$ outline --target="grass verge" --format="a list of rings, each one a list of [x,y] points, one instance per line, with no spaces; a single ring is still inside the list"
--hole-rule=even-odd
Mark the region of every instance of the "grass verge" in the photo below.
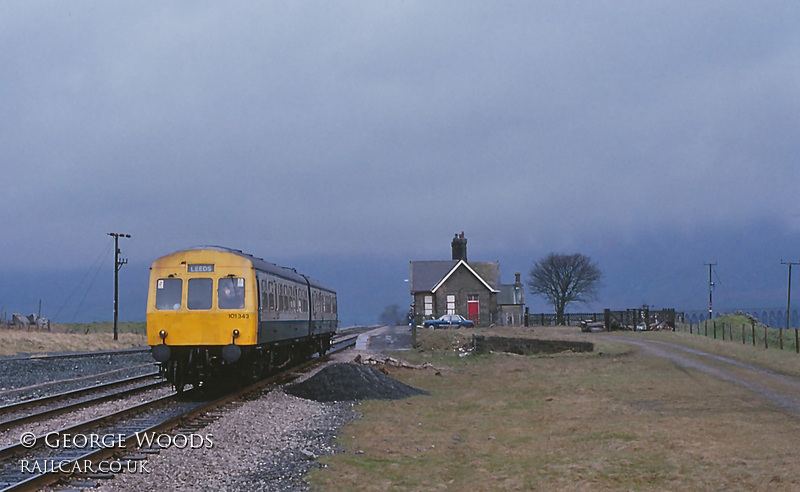
[[[97,322],[86,324],[52,324],[50,331],[0,329],[0,356],[34,353],[73,351],[109,350],[143,346],[147,345],[145,322],[118,322],[118,340],[113,340],[113,322]]]
[[[357,407],[364,417],[345,426],[337,441],[343,452],[320,459],[326,468],[312,471],[309,481],[317,490],[547,490],[584,489],[599,490],[796,489],[800,481],[800,471],[794,466],[800,425],[797,419],[767,405],[743,389],[704,374],[688,372],[663,359],[644,356],[598,337],[574,333],[574,329],[536,329],[535,336],[587,339],[598,342],[594,353],[523,356],[499,354],[459,357],[456,348],[469,340],[466,331],[420,332],[421,350],[394,354],[415,363],[430,362],[437,370],[389,369],[392,376],[432,394],[399,401],[365,401]],[[697,342],[686,334],[651,334],[675,341]]]

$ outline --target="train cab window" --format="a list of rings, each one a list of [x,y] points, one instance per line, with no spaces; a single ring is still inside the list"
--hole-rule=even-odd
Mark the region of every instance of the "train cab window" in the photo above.
[[[156,291],[156,310],[179,310],[181,307],[182,279],[178,278],[163,278],[157,280]]]
[[[187,305],[188,309],[193,310],[206,310],[211,309],[212,305],[213,280],[209,278],[192,278],[188,280]]]
[[[245,301],[245,278],[226,277],[228,278],[220,278],[218,284],[218,305],[219,309],[243,309]]]

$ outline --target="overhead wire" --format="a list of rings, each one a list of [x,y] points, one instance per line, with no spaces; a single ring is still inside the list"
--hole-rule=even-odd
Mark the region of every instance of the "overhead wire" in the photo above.
[[[79,282],[75,286],[70,294],[52,318],[53,319],[57,319],[58,317],[81,287],[92,272],[94,272],[94,275],[81,301],[72,317],[70,322],[74,321],[74,320],[77,315],[79,310],[87,296],[101,268],[100,268],[103,263],[103,260],[108,258],[109,254],[113,248],[113,243],[108,243],[100,252],[96,258],[91,268],[87,270]]]

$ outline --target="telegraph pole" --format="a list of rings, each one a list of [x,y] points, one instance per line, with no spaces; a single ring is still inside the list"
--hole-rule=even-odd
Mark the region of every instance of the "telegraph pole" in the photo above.
[[[113,326],[114,340],[118,340],[118,273],[122,266],[127,263],[127,259],[120,259],[119,237],[128,238],[132,236],[128,234],[118,233],[108,233],[108,235],[114,237],[115,243],[115,261],[114,292],[113,319]]]
[[[800,264],[800,262],[785,262],[781,259],[781,264],[788,265],[788,279],[787,300],[786,323],[786,328],[788,332],[790,325],[790,317],[791,295],[791,283],[792,265],[796,265]]]
[[[715,263],[705,263],[703,264],[709,267],[709,322],[713,318],[712,299],[714,284],[712,278],[712,267],[717,265],[716,261]]]

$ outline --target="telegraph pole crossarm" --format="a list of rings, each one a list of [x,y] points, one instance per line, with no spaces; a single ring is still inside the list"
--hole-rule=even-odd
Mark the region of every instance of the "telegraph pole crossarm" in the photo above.
[[[118,282],[119,278],[118,274],[122,266],[128,262],[128,260],[119,258],[120,251],[119,246],[119,237],[130,238],[131,234],[117,233],[108,233],[109,236],[114,237],[115,245],[115,251],[114,294],[113,317],[113,328],[114,340],[118,340]]]

